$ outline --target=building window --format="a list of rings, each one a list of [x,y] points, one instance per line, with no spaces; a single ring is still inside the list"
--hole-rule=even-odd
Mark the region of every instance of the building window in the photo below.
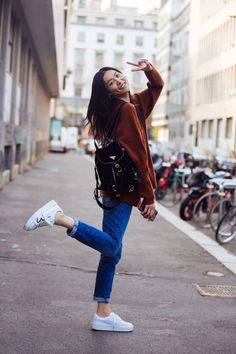
[[[123,45],[124,43],[124,36],[122,35],[117,35],[117,38],[116,43],[120,45]]]
[[[104,66],[104,53],[99,51],[98,50],[95,54],[95,66],[96,68],[100,68]]]
[[[21,144],[16,144],[15,160],[15,164],[18,164],[19,165],[21,161]]]
[[[85,51],[82,49],[75,49],[75,64],[76,66],[80,66],[84,64],[84,57]]]
[[[211,139],[213,138],[213,133],[214,121],[213,120],[209,120],[209,121],[208,125],[209,123],[208,130],[208,138]]]
[[[152,63],[154,66],[158,66],[156,64],[156,54],[153,54],[152,57]]]
[[[232,83],[234,89],[235,87],[236,89],[236,64],[233,68],[233,85]]]
[[[115,52],[114,55],[114,60],[115,66],[120,67],[124,66],[123,65],[123,56],[124,54],[119,52]]]
[[[206,134],[207,124],[207,120],[203,120],[202,122],[201,131],[201,138],[206,138]]]
[[[104,43],[105,41],[105,34],[103,33],[98,33],[97,36],[97,42],[100,43]]]
[[[77,23],[80,24],[85,24],[86,22],[86,16],[77,16]]]
[[[142,78],[143,76],[141,72],[139,71],[135,72],[134,71],[133,80],[132,82],[135,87],[139,87],[140,86],[142,82]]]
[[[24,81],[25,75],[25,68],[26,58],[27,52],[26,41],[23,37],[21,43],[20,63],[19,79],[19,83],[22,85]]]
[[[136,46],[143,46],[143,37],[139,37],[141,36],[137,37],[136,38]]]
[[[7,70],[11,73],[12,73],[13,67],[13,58],[14,46],[15,28],[15,22],[13,18],[12,17],[11,21],[9,37],[8,46],[8,57]]]
[[[231,94],[233,86],[233,77],[232,73],[233,71],[232,67],[223,70],[215,73],[211,75],[197,81],[197,104],[205,104],[213,102],[219,101]]]
[[[193,124],[190,124],[189,127],[189,135],[192,135],[193,133]]]
[[[105,17],[97,17],[96,19],[96,23],[99,25],[105,25],[106,19]]]
[[[137,28],[143,28],[144,23],[142,22],[144,21],[136,20],[134,22],[134,27]]]
[[[3,166],[3,170],[9,170],[11,169],[12,153],[12,146],[10,145],[6,145],[8,146],[4,146],[4,155]]]
[[[3,15],[4,5],[3,1],[0,1],[0,61],[1,59],[1,50],[2,52],[1,48],[2,44],[3,30]]]
[[[77,35],[78,42],[85,42],[85,32],[78,32],[78,37]]]
[[[116,26],[121,27],[123,27],[125,24],[125,20],[123,19],[116,19],[115,22]]]
[[[142,83],[142,78],[143,76],[141,72],[139,71],[135,72],[134,73],[133,78],[133,82],[132,82],[134,87],[137,89],[139,89],[139,88]],[[142,53],[134,53],[133,56],[134,63],[138,63],[138,61],[142,59],[144,56],[144,54]]]
[[[157,22],[153,22],[153,29],[156,30],[157,30],[158,26],[158,23]]]
[[[79,0],[78,3],[78,8],[85,8],[86,6],[86,0]]]
[[[74,89],[74,93],[76,97],[81,97],[82,95],[82,85],[75,85]]]
[[[156,37],[154,40],[154,47],[157,48],[158,44],[158,39]]]
[[[142,53],[134,53],[133,56],[134,63],[138,63],[138,61],[140,61],[143,57],[144,59],[144,54]]]
[[[233,123],[233,119],[232,117],[228,117],[226,120],[226,126],[225,137],[228,139],[232,138]]]

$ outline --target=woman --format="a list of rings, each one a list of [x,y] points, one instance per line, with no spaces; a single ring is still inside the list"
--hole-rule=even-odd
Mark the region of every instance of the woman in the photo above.
[[[110,298],[116,265],[120,261],[122,250],[122,240],[131,214],[132,206],[140,207],[141,203],[145,206],[141,213],[146,220],[152,220],[155,212],[154,195],[154,189],[156,185],[154,173],[147,140],[145,120],[150,114],[161,92],[163,85],[163,80],[157,71],[147,59],[142,59],[136,64],[127,62],[135,68],[131,71],[144,71],[149,81],[148,88],[140,93],[130,95],[129,84],[125,76],[118,70],[108,67],[101,68],[95,75],[93,81],[91,98],[89,104],[87,116],[94,138],[101,143],[105,141],[107,131],[114,118],[119,120],[113,137],[124,146],[130,156],[136,163],[141,180],[137,189],[130,193],[122,195],[111,210],[104,210],[103,217],[103,232],[78,220],[65,215],[59,205],[54,201],[50,201],[32,215],[26,223],[24,227],[26,231],[32,231],[39,227],[58,225],[66,228],[68,235],[93,248],[101,253],[100,261],[98,267],[94,295],[93,299],[97,302],[97,309],[92,321],[92,329],[106,331],[117,331],[128,332],[133,330],[133,325],[123,320],[111,310]],[[108,206],[114,205],[107,195],[102,202]]]

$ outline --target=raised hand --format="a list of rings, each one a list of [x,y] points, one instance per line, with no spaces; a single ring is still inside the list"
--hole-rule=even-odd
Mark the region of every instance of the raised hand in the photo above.
[[[131,65],[136,67],[137,68],[130,70],[134,72],[137,71],[142,71],[147,72],[152,70],[152,66],[150,62],[146,59],[143,59],[139,60],[137,64],[135,63],[133,63],[128,61],[127,64]]]

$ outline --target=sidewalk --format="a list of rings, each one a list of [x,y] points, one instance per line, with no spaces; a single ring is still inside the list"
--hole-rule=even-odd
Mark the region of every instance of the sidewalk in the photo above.
[[[0,279],[1,289],[0,298],[1,302],[0,353],[5,354],[77,354],[122,354],[130,353],[191,354],[236,353],[236,345],[235,330],[236,326],[235,305],[235,298],[202,297],[192,284],[235,285],[235,276],[183,233],[159,215],[155,223],[149,223],[141,217],[137,209],[133,209],[133,214],[123,242],[124,248],[122,260],[118,267],[112,296],[113,310],[129,321],[134,323],[135,329],[133,333],[99,333],[90,330],[90,321],[96,305],[92,301],[93,289],[99,254],[95,251],[66,236],[61,228],[42,228],[30,234],[21,229],[28,216],[49,199],[56,199],[65,212],[97,227],[101,227],[102,210],[98,207],[93,199],[94,178],[92,162],[75,152],[64,154],[49,154],[28,172],[4,188],[0,193],[0,260],[1,272]],[[225,276],[215,278],[207,275],[207,271],[220,272]]]

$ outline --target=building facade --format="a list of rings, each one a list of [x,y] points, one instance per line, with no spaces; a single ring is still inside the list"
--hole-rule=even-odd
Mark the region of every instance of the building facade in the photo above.
[[[157,17],[156,13],[141,15],[136,8],[121,7],[117,6],[116,1],[111,1],[111,6],[104,11],[100,11],[102,2],[98,0],[76,0],[73,4],[73,14],[70,29],[68,55],[68,61],[69,75],[67,80],[66,89],[62,95],[58,109],[58,116],[68,115],[68,112],[75,116],[77,121],[86,116],[88,103],[91,92],[91,85],[94,74],[103,66],[111,66],[125,72],[131,85],[131,90],[135,92],[143,89],[146,84],[146,79],[142,72],[131,73],[131,68],[125,61],[131,61],[136,62],[142,58],[147,58],[155,64],[155,59],[157,40]]]
[[[46,0],[42,2],[34,0],[0,0],[0,189],[6,183],[15,178],[17,174],[23,172],[26,167],[34,162],[47,152],[49,139],[50,111],[50,99],[57,97],[63,84],[64,66],[64,59],[63,55],[65,43],[61,40],[66,34],[66,24],[65,20],[68,9],[65,0]]]
[[[158,22],[159,26],[158,35],[157,60],[157,66],[163,76],[165,83],[164,89],[159,101],[153,121],[153,125],[157,127],[157,138],[159,142],[169,142],[175,148],[181,148],[184,144],[184,136],[187,111],[188,97],[188,81],[189,77],[188,58],[189,29],[190,11],[190,0],[163,0],[159,11]]]
[[[172,5],[172,12],[170,48],[170,67],[168,95],[167,107],[167,111],[169,134],[169,140],[176,149],[185,149],[185,144],[184,140],[185,134],[185,124],[188,119],[187,114],[188,98],[189,68],[189,58],[188,54],[189,36],[190,6],[190,0],[178,1],[175,0]]]
[[[190,89],[191,95],[189,111],[190,120],[186,129],[186,138],[192,146],[198,146],[211,153],[217,148],[225,149],[232,153],[236,151],[236,0],[219,0],[215,1],[209,0],[202,1],[192,0],[191,21],[190,54],[190,62],[191,78]],[[187,134],[189,132],[193,133],[191,135]]]
[[[167,105],[169,92],[170,76],[170,53],[171,31],[172,2],[172,0],[162,0],[158,15],[158,33],[157,42],[156,59],[157,67],[161,74],[164,81],[164,87],[157,106],[156,107],[154,112],[154,116],[152,121],[152,125],[155,132],[155,136],[158,141],[164,143],[169,141],[169,131],[167,111]]]

